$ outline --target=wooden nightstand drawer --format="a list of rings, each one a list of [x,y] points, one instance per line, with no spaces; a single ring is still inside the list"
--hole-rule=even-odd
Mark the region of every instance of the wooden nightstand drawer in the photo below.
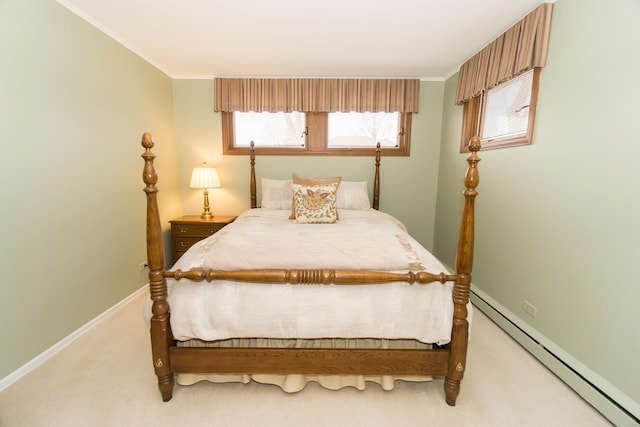
[[[201,240],[202,240],[202,238],[194,237],[192,238],[178,237],[173,240],[172,241],[173,246],[175,246],[178,251],[184,252],[188,249],[194,244]]]
[[[212,235],[235,220],[236,216],[216,216],[211,220],[202,220],[198,215],[188,215],[170,221],[171,225],[172,251],[173,263],[188,250],[192,245],[201,240]]]
[[[175,236],[195,237],[203,238],[213,234],[223,228],[227,224],[175,224]]]

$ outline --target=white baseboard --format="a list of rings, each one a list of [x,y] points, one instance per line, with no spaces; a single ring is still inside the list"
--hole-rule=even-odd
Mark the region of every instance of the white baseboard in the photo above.
[[[503,306],[481,290],[474,287],[471,294],[471,302],[549,369],[584,399],[616,426],[638,426],[640,414],[640,405],[618,389],[574,358],[544,336],[528,325]]]
[[[13,372],[0,380],[0,391],[4,390],[28,373],[44,363],[52,357],[95,326],[102,321],[118,310],[123,306],[140,295],[141,293],[148,292],[148,286],[147,284],[101,314],[67,336]]]

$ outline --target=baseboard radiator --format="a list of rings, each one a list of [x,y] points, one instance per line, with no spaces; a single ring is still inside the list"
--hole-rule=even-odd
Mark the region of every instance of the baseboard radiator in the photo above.
[[[499,303],[479,289],[473,287],[471,291],[471,300],[474,306],[481,311],[571,388],[616,426],[640,426],[640,406],[601,377],[579,362],[525,323]]]

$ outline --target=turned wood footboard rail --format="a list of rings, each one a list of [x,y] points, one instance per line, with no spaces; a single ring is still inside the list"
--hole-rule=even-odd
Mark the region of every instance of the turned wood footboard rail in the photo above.
[[[162,230],[157,201],[157,175],[154,164],[155,156],[151,150],[154,144],[151,134],[143,133],[142,140],[144,165],[143,174],[147,204],[146,224],[147,260],[149,267],[149,290],[152,303],[150,325],[153,364],[163,401],[171,400],[174,383],[174,373],[257,373],[370,374],[445,375],[444,386],[447,404],[454,406],[460,390],[460,383],[466,369],[466,362],[469,325],[467,319],[474,244],[474,206],[479,178],[477,169],[480,140],[475,136],[469,143],[471,154],[467,159],[468,165],[464,180],[464,204],[457,248],[455,274],[421,272],[395,273],[367,270],[311,269],[264,269],[233,271],[220,271],[200,269],[166,271],[165,264]],[[322,284],[359,285],[376,283],[399,282],[421,285],[436,282],[453,282],[453,323],[450,344],[430,350],[360,350],[342,349],[328,350],[236,348],[186,348],[176,346],[170,324],[170,310],[167,298],[167,278],[200,281],[227,280],[262,283],[285,283],[299,285]],[[255,151],[251,149],[251,206],[256,208]],[[380,153],[379,148],[376,152],[376,169],[374,183],[374,208],[378,209]]]
[[[405,282],[411,284],[426,284],[436,282],[444,283],[458,280],[458,276],[443,273],[435,274],[422,271],[418,272],[397,273],[369,270],[329,269],[267,269],[224,271],[213,270],[195,269],[185,271],[177,270],[163,272],[164,278],[181,279],[188,279],[196,282],[222,280],[276,284],[298,284],[302,285],[321,284],[355,285],[396,282]]]

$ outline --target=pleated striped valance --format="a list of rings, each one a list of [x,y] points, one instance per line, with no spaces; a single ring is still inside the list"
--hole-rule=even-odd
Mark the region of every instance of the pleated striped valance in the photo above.
[[[460,69],[455,102],[461,104],[489,89],[520,74],[533,68],[545,66],[549,42],[552,10],[553,5],[549,3],[544,3],[537,8],[488,45],[462,65]]]
[[[289,112],[293,111],[308,112],[418,112],[420,83],[418,79],[327,79],[305,78],[214,78],[214,110],[230,112],[236,111],[277,112]]]

